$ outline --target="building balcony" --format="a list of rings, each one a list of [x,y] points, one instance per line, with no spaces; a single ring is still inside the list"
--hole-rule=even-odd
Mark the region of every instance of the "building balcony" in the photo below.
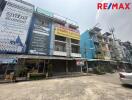
[[[104,56],[101,54],[96,54],[95,57],[95,59],[104,59]]]
[[[96,50],[96,53],[101,53],[103,51],[101,50],[103,49],[99,48],[94,49]]]
[[[105,56],[104,59],[106,60],[110,60],[111,58],[112,57]]]
[[[81,54],[77,53],[71,53],[71,57],[79,57],[77,58],[81,57]]]
[[[105,47],[102,47],[102,51],[108,51],[110,50]]]
[[[67,56],[67,52],[58,51],[54,51],[53,54],[55,56]]]

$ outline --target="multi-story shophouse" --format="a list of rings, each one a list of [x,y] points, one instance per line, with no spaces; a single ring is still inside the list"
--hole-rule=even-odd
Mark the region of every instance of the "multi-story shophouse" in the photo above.
[[[104,52],[104,56],[105,60],[111,60],[111,56],[113,55],[110,55],[114,52],[112,52],[112,48],[111,39],[112,41],[111,34],[108,32],[107,32],[103,34],[102,37],[103,39],[102,48]]]
[[[30,29],[28,39],[28,43],[27,41],[28,45],[27,51],[29,54],[44,55],[49,55],[50,43],[51,36],[52,24],[52,18],[53,14],[47,11],[47,12],[39,8],[37,8],[36,11],[34,11],[33,15]]]
[[[29,37],[29,46],[28,50],[30,54],[38,54],[47,55],[56,56],[73,57],[81,57],[80,50],[80,34],[78,25],[73,21],[67,19],[58,15],[44,10],[39,8],[37,8],[37,9],[34,13],[32,24],[31,33],[32,33]]]
[[[42,9],[41,8],[37,8],[34,12],[33,14],[32,22],[31,24],[27,42],[28,46],[27,51],[27,53],[38,57],[38,59],[34,60],[31,58],[29,58],[33,60],[27,60],[25,61],[29,64],[26,65],[34,65],[36,69],[37,68],[39,68],[35,66],[39,64],[41,69],[45,70],[49,63],[52,64],[53,68],[52,67],[52,72],[56,73],[60,72],[61,73],[71,71],[69,72],[74,72],[82,70],[76,65],[76,61],[75,59],[81,58],[80,49],[80,34],[78,25],[75,22],[68,19],[59,15],[53,13]],[[40,56],[44,58],[40,60]]]
[[[80,47],[81,54],[83,58],[87,58],[89,60],[90,59],[94,59],[95,57],[95,53],[96,53],[95,49],[94,42],[90,36],[89,31],[90,30],[86,30],[85,32],[81,34]]]
[[[113,45],[113,49],[115,57],[115,60],[118,61],[123,61],[123,50],[121,44],[121,40],[117,39],[115,39]]]
[[[94,27],[94,28],[85,32],[81,35],[81,50],[82,56],[87,58],[90,59],[104,59],[104,54],[103,49],[102,45],[103,46],[102,44],[104,43],[102,38],[103,38],[101,34],[101,29],[97,27]]]
[[[114,38],[113,39],[112,33],[107,32],[103,34],[104,39],[105,43],[106,46],[108,51],[107,52],[107,53],[109,57],[109,59],[117,61],[123,61],[124,55],[125,57],[125,51],[124,53],[123,46],[121,40]]]
[[[14,64],[13,67],[13,71],[14,69],[18,71],[24,68],[28,69],[29,72],[34,73],[41,73],[45,74],[45,71],[50,69],[48,69],[50,65],[54,66],[49,70],[55,73],[59,72],[61,73],[66,72],[74,72],[81,71],[80,66],[77,66],[76,61],[81,58],[80,49],[80,35],[79,28],[76,22],[73,21],[66,18],[50,12],[42,9],[38,8],[35,10],[33,5],[24,1],[20,0],[4,0],[0,1],[0,54],[0,66],[4,62]],[[6,72],[6,70],[10,67],[4,67],[4,71],[2,72]],[[9,62],[7,59],[11,60],[13,60]],[[13,63],[15,60],[15,64]],[[6,53],[11,53],[9,54]]]
[[[0,0],[0,78],[5,77],[5,74],[8,74],[13,71],[16,70],[15,65],[17,63],[18,57],[16,56],[18,53],[21,54],[25,54],[25,52],[27,45],[26,43],[28,34],[31,21],[34,9],[34,5],[31,4],[21,0]],[[15,57],[11,56],[13,55],[17,57]]]
[[[128,41],[126,42],[122,42],[123,52],[124,50],[124,56],[123,57],[124,61],[132,63],[132,44]]]
[[[61,18],[57,18],[60,16],[57,15],[54,20],[52,30],[53,28],[52,33],[51,42],[50,55],[58,56],[73,57],[81,57],[80,50],[80,34],[78,25],[74,22],[69,20],[65,20],[67,19],[62,17]]]

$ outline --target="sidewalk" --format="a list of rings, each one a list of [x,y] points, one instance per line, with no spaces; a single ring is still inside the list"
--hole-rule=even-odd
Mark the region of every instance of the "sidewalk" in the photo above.
[[[65,73],[55,74],[51,77],[48,77],[40,80],[54,79],[61,78],[66,78],[70,77],[68,78],[73,77],[87,76],[91,76],[93,74],[89,73],[85,73],[77,72],[73,72],[71,73],[66,73],[68,74]],[[29,81],[30,81],[29,79],[28,81],[26,77],[19,77],[21,78],[16,78],[16,82]],[[10,80],[6,80],[2,79],[4,80],[0,79],[0,84],[9,83],[14,83]],[[32,79],[31,81],[33,81]],[[37,81],[36,79],[35,81]]]

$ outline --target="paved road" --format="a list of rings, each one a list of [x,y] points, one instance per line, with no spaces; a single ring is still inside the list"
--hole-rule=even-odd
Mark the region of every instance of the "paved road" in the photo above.
[[[45,80],[29,82],[25,82],[10,84],[0,84],[0,100],[132,100],[132,88],[127,88],[122,86],[119,80],[118,75],[119,74],[109,74],[105,75],[101,75],[97,76],[98,75],[80,77],[68,78],[57,79]]]

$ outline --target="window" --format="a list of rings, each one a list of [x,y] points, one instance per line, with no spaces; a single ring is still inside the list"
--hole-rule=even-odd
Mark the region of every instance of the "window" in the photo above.
[[[71,39],[71,43],[78,44],[79,44],[79,40]]]
[[[66,38],[64,37],[55,35],[55,40],[64,41],[66,41]]]
[[[67,52],[66,51],[66,45],[62,43],[57,43],[56,41],[55,46],[55,51]]]
[[[38,25],[45,27],[49,27],[49,21],[48,21],[45,19],[37,18],[36,23]]]
[[[72,53],[80,53],[80,51],[79,46],[74,46],[73,44],[72,49]]]

